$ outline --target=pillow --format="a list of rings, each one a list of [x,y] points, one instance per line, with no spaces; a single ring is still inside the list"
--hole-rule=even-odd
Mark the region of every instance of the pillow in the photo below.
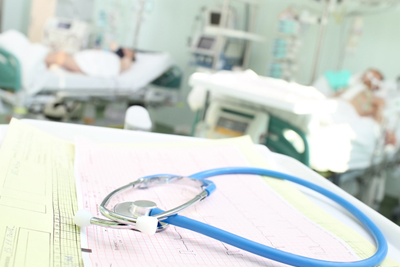
[[[22,81],[21,81],[23,88],[28,89],[28,90],[33,87],[35,82],[38,78],[38,75],[42,75],[45,68],[45,63],[44,61],[46,56],[49,51],[46,47],[40,44],[31,44],[27,37],[21,33],[12,29],[0,34],[0,46],[2,47],[14,55],[18,60],[20,64],[21,68]]]
[[[348,86],[352,75],[350,71],[346,70],[341,70],[343,71],[326,71],[324,74],[331,88],[335,91]]]
[[[29,40],[21,33],[17,31],[13,30],[8,30],[0,35],[0,46],[2,47],[17,57],[21,65],[25,57],[30,44]]]

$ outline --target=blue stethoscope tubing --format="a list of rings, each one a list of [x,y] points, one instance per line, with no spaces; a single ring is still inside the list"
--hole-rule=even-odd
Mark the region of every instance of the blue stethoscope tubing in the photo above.
[[[200,172],[188,177],[201,180],[214,176],[236,174],[246,174],[267,176],[290,181],[311,189],[329,198],[342,206],[357,218],[371,234],[377,245],[377,250],[375,254],[369,258],[363,260],[351,262],[337,262],[327,261],[309,258],[286,252],[260,244],[198,221],[179,215],[173,215],[162,221],[164,222],[202,234],[233,246],[263,257],[293,266],[306,267],[322,266],[327,267],[369,267],[378,266],[386,257],[388,250],[388,246],[385,237],[379,229],[365,214],[352,204],[338,195],[322,187],[297,177],[282,173],[266,169],[247,167],[230,167],[228,168],[218,168]],[[153,209],[151,215],[157,214],[163,211],[158,209]]]

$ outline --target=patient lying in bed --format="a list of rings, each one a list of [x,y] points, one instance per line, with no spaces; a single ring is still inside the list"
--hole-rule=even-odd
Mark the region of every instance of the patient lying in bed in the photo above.
[[[94,77],[111,78],[117,77],[121,73],[130,68],[135,58],[135,51],[125,48],[115,49],[115,52],[104,51],[100,50],[84,50],[72,55],[62,52],[49,52],[49,48],[37,43],[31,43],[25,35],[15,30],[9,30],[0,34],[0,47],[14,55],[20,63],[22,69],[23,79],[23,86],[31,88],[33,81],[46,69],[45,62],[48,66],[56,64],[63,67],[70,71],[83,74]]]
[[[332,96],[339,97],[350,102],[360,116],[369,116],[374,118],[378,122],[382,122],[382,112],[384,105],[384,101],[382,98],[376,97],[375,93],[381,89],[380,86],[381,81],[383,81],[383,76],[378,70],[374,69],[368,69],[357,81],[346,88],[341,90]]]
[[[327,98],[338,106],[336,110],[330,114],[313,116],[313,122],[316,126],[313,132],[309,132],[307,138],[309,142],[310,154],[310,163],[313,168],[320,171],[344,172],[348,170],[361,169],[370,166],[372,158],[379,154],[383,155],[381,148],[391,148],[396,147],[400,136],[400,128],[397,126],[391,127],[387,123],[388,116],[387,111],[389,100],[388,95],[384,95],[388,90],[383,83],[383,76],[378,70],[370,69],[355,78],[352,83],[345,89],[336,94],[330,94]],[[321,90],[317,87],[321,93],[327,91]]]
[[[384,123],[383,122],[383,113],[385,105],[385,100],[377,95],[381,89],[381,83],[384,79],[382,73],[376,69],[371,68],[365,71],[359,79],[359,80],[344,90],[340,91],[336,96],[343,99],[348,101],[355,109],[359,116],[364,117],[370,117],[380,124]],[[386,143],[394,145],[396,144],[396,137],[392,131],[386,131]]]
[[[57,65],[63,67],[69,71],[78,73],[82,73],[89,76],[110,78],[108,77],[114,77],[127,70],[131,67],[132,63],[135,59],[135,53],[133,50],[125,48],[120,48],[114,52],[99,50],[84,50],[72,55],[64,52],[52,52],[47,55],[45,61],[47,66]]]

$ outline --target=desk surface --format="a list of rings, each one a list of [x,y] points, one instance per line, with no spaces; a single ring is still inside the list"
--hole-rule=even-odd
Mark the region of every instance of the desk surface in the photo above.
[[[258,105],[262,107],[268,107],[286,111],[297,114],[311,114],[318,111],[332,112],[336,107],[334,102],[327,99],[313,87],[305,86],[293,83],[289,83],[285,81],[261,76],[247,72],[236,72],[223,71],[212,74],[208,73],[194,73],[190,78],[189,85],[203,87],[213,93],[220,94],[224,96]]]
[[[343,197],[355,205],[372,219],[381,229],[388,241],[389,245],[389,256],[394,259],[400,262],[400,227],[378,213],[333,184],[295,160],[291,158],[268,151],[264,146],[256,145],[256,147],[262,154],[277,170],[297,176],[326,188]],[[41,121],[26,120],[26,122],[56,136],[72,141],[75,136],[82,136],[98,142],[114,142],[124,143],[128,142],[132,143],[145,142],[166,142],[171,141],[178,142],[193,141],[192,137],[186,137],[143,132],[129,131],[89,126],[76,125]],[[312,201],[326,210],[332,215],[370,240],[369,236],[361,226],[341,207],[335,203],[315,193],[303,188],[300,188]],[[4,134],[8,127],[4,125],[0,125],[0,144]]]

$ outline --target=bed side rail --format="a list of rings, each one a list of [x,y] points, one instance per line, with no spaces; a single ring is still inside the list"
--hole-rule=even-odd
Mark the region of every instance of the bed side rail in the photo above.
[[[12,54],[0,46],[0,88],[3,89],[13,91],[19,91],[21,88],[21,70],[20,63],[16,57]]]
[[[289,156],[298,160],[304,164],[304,165],[309,166],[310,162],[309,157],[309,148],[307,139],[305,134],[300,130],[296,127],[287,122],[280,119],[274,116],[270,116],[270,120],[268,130],[268,134],[266,139],[265,144],[269,149],[275,152]],[[304,151],[298,151],[294,145],[284,136],[285,130],[291,130],[298,134],[302,141],[304,146]]]

